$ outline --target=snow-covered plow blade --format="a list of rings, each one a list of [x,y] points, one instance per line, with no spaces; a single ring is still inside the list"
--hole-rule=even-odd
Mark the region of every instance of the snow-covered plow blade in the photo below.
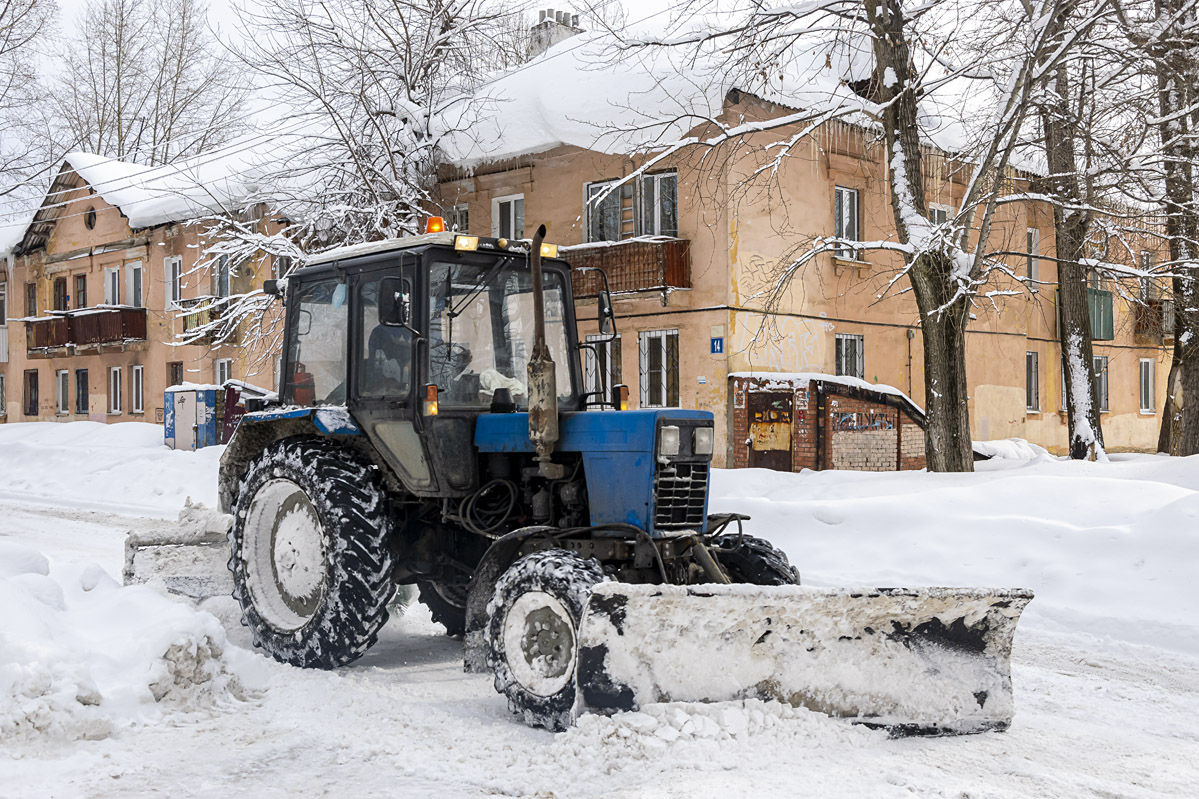
[[[125,543],[124,584],[159,583],[172,593],[185,596],[198,602],[214,596],[232,596],[232,579],[228,569],[229,551],[227,533],[232,521],[231,517],[212,510],[201,504],[188,504],[180,512],[177,525],[164,521],[162,530],[149,533],[129,533]]]
[[[597,585],[585,609],[579,632],[578,682],[584,706],[598,710],[631,710],[647,703],[670,701],[719,701],[753,697],[776,700],[906,734],[964,734],[1008,728],[1014,711],[1010,671],[1011,643],[1020,614],[1032,597],[1031,591],[939,588],[909,589],[828,589],[797,586],[704,585],[684,586],[636,585],[611,582]]]

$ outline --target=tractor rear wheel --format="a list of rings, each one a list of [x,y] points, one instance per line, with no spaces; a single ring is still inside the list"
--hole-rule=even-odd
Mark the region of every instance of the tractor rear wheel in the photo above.
[[[799,572],[790,564],[787,555],[766,540],[751,536],[730,533],[716,536],[711,541],[712,551],[717,560],[727,570],[732,581],[757,585],[796,585],[800,583]]]
[[[234,505],[234,524],[229,534],[235,597],[242,607],[242,623],[250,629],[254,643],[279,661],[302,667],[333,668],[352,662],[373,645],[388,616],[387,605],[395,589],[391,579],[393,557],[388,546],[391,530],[380,471],[343,447],[323,438],[289,438],[269,445],[249,466]]]
[[[584,609],[594,586],[608,579],[597,561],[583,558],[570,550],[552,549],[530,554],[519,560],[499,578],[488,611],[486,634],[489,667],[493,670],[495,689],[507,697],[510,710],[522,717],[526,724],[559,732],[569,726],[576,697],[576,667],[578,655],[578,630]]]

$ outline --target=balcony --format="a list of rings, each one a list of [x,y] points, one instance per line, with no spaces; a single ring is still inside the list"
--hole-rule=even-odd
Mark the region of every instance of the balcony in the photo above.
[[[614,293],[624,293],[691,288],[690,240],[665,237],[646,237],[617,242],[604,242],[565,247],[560,250],[561,256],[574,268],[595,267],[603,270],[608,278],[610,290]],[[574,272],[573,279],[576,298],[598,296],[604,283],[595,272]]]
[[[65,348],[97,347],[109,344],[122,344],[132,341],[142,341],[146,339],[146,312],[145,308],[121,307],[100,307],[68,312],[55,312],[53,316],[25,322],[27,343],[27,349],[30,354],[43,353],[48,355],[71,354]]]
[[[221,320],[227,305],[223,304],[213,307],[212,303],[220,299],[212,296],[204,296],[196,298],[180,300],[179,305],[183,322],[183,332],[185,340],[190,343],[210,344],[227,332],[223,326],[214,324]]]
[[[1132,306],[1134,317],[1134,335],[1138,341],[1155,345],[1173,339],[1175,322],[1174,317],[1174,304],[1172,300],[1152,299]]]

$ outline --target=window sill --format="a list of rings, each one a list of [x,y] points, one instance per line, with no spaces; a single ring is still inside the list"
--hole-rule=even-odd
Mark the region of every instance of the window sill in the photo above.
[[[1039,416],[1042,412],[1038,409],[1026,409],[1026,415],[1034,415]]]
[[[110,417],[115,417],[123,415],[123,413],[121,412],[117,412],[109,411],[106,415]]]
[[[1139,410],[1139,415],[1147,417],[1153,417],[1157,415],[1155,411],[1146,410],[1144,409]]]
[[[833,262],[834,271],[836,275],[841,275],[848,269],[853,268],[858,270],[860,276],[871,266],[870,262],[853,259],[847,259],[834,255]]]
[[[144,416],[146,412],[142,411],[131,411],[130,414],[132,416]]]

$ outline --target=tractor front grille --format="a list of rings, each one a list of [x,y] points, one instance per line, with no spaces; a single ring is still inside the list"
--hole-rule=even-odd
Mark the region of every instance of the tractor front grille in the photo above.
[[[708,462],[698,463],[674,462],[667,464],[659,464],[655,476],[654,494],[655,500],[654,528],[667,530],[692,528],[700,529],[704,522],[705,502],[709,479],[709,466]]]

